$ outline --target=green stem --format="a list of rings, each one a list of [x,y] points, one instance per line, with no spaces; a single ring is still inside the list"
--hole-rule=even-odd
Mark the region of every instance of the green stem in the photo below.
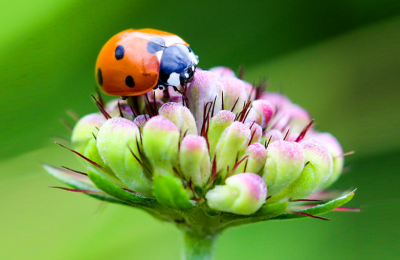
[[[215,235],[208,235],[201,234],[191,231],[185,231],[184,236],[184,260],[210,260],[214,259],[213,254],[213,246],[215,239]]]

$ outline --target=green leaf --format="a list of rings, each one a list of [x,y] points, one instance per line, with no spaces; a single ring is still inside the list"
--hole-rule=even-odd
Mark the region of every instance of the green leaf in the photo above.
[[[126,203],[122,201],[108,195],[97,188],[93,184],[88,177],[71,172],[65,169],[52,166],[51,165],[43,164],[43,168],[51,175],[63,183],[75,189],[89,192],[81,192],[91,197],[97,198],[97,199],[114,203],[117,203],[126,205]]]
[[[139,206],[147,208],[154,208],[160,205],[157,202],[154,198],[150,198],[139,195],[134,194],[121,188],[114,184],[110,181],[91,170],[89,170],[89,177],[92,182],[101,190],[114,197],[130,204],[134,206]]]
[[[353,191],[346,195],[336,199],[328,202],[324,204],[318,205],[314,207],[308,209],[302,210],[298,210],[297,212],[305,213],[307,214],[314,215],[318,215],[329,212],[336,208],[341,206],[348,202],[353,198],[355,191],[354,189]],[[303,218],[308,216],[291,213],[284,213],[271,219],[286,219]]]
[[[190,201],[180,180],[176,178],[171,176],[161,175],[155,175],[153,183],[153,193],[159,203],[172,208],[183,209],[188,209],[194,206]]]

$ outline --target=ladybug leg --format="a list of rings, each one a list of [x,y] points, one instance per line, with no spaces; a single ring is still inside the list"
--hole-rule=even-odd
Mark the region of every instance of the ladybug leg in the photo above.
[[[165,87],[163,91],[163,97],[165,100],[169,100],[170,96],[169,92],[168,87]]]
[[[181,94],[185,94],[183,92],[179,90],[176,86],[173,86],[174,91],[175,91]]]

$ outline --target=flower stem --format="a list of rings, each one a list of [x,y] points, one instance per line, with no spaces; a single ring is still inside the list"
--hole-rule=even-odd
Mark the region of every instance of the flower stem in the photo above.
[[[184,236],[184,260],[210,260],[214,259],[213,254],[213,246],[215,239],[215,235],[207,235],[201,234],[191,231],[185,231]]]

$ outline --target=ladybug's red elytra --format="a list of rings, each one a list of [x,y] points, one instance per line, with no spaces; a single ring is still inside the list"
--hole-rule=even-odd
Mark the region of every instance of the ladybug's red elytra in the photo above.
[[[198,62],[198,58],[186,42],[176,35],[166,32],[153,29],[143,29],[137,30],[129,29],[119,33],[114,36],[103,46],[97,59],[95,72],[98,84],[105,93],[109,95],[126,97],[131,96],[137,96],[145,93],[154,88],[159,88],[163,89],[171,85],[176,91],[178,86],[185,87],[185,84],[191,82]]]

